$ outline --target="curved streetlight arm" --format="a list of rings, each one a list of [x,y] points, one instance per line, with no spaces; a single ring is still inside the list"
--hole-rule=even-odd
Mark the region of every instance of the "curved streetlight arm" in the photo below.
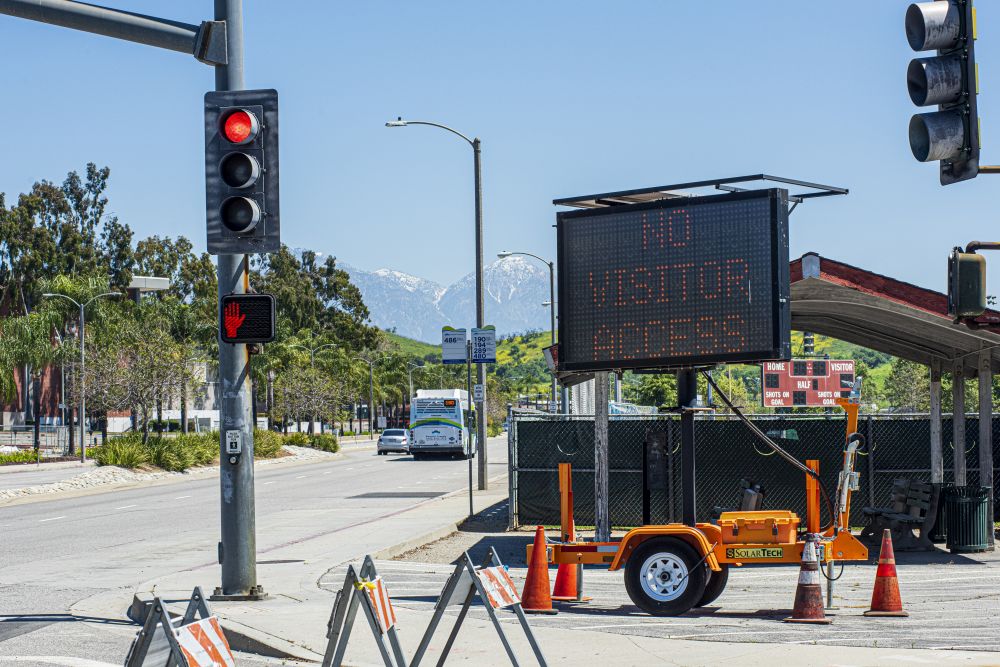
[[[516,255],[530,256],[542,262],[548,266],[550,270],[554,268],[554,262],[545,259],[537,255],[527,252],[515,251],[503,251],[497,254],[499,258],[504,258]]]
[[[81,304],[74,299],[66,295],[55,293],[43,293],[41,296],[51,298],[53,297],[65,299],[69,301],[79,308],[81,307]]]
[[[117,298],[121,296],[121,292],[109,292],[101,294],[95,296],[86,302],[83,306],[85,308],[98,299],[105,297],[110,297]]]
[[[556,305],[555,266],[553,261],[549,261],[539,256],[532,253],[520,251],[503,251],[498,253],[498,257],[503,258],[516,255],[528,256],[536,259],[546,264],[549,269],[550,276],[550,297],[549,301],[542,304],[550,309],[551,343],[556,345],[556,328],[557,324]],[[553,372],[551,384],[551,402],[556,404],[557,396],[557,380]],[[564,393],[564,406],[566,401]]]
[[[475,146],[476,140],[472,139],[460,132],[450,127],[438,123],[426,121],[420,121],[404,120],[400,118],[395,121],[390,121],[386,123],[386,127],[404,127],[410,125],[423,125],[435,127],[448,131],[460,137],[472,146]]]

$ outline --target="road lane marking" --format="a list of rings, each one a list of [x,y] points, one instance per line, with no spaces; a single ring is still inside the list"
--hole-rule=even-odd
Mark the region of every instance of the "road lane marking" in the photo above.
[[[267,485],[272,484],[275,482],[273,481],[269,481],[262,484]]]
[[[189,495],[184,495],[182,496],[177,497],[174,499],[184,499],[192,497]]]
[[[332,474],[333,471],[327,471],[322,473],[323,475],[327,475]]]
[[[128,505],[114,508],[116,510],[120,510],[132,508],[139,506],[136,504],[132,504]]]
[[[38,521],[41,522],[45,522],[57,520],[62,519],[67,517],[64,514],[63,516],[53,517],[40,520]]]
[[[301,476],[296,476],[295,479],[302,479],[308,476],[306,475],[299,475]]]
[[[119,667],[112,663],[102,662],[80,658],[57,656],[3,656],[4,661],[19,662],[24,662],[45,663],[62,667]]]

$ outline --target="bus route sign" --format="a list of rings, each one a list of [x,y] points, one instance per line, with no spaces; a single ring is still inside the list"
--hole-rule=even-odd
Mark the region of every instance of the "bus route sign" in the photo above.
[[[787,190],[767,189],[713,196],[667,199],[645,203],[557,213],[559,284],[559,365],[561,370],[664,369],[730,362],[755,362],[790,358],[790,291],[788,249]]]

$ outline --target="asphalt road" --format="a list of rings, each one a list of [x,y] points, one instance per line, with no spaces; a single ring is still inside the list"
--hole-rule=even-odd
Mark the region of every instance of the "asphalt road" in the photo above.
[[[66,615],[72,603],[109,588],[130,585],[179,570],[215,562],[219,530],[218,477],[206,478],[0,508],[0,663],[99,667],[79,660],[121,664],[129,646],[122,638],[135,633],[135,627],[122,624],[119,619],[80,619]],[[258,553],[285,544],[317,530],[334,530],[400,511],[428,497],[464,488],[468,480],[468,462],[447,460],[414,461],[408,456],[377,456],[373,450],[348,450],[343,458],[329,462],[259,467],[256,474],[256,512]],[[490,444],[491,477],[506,467],[506,438],[496,438]],[[38,656],[37,662],[21,660],[26,656]]]

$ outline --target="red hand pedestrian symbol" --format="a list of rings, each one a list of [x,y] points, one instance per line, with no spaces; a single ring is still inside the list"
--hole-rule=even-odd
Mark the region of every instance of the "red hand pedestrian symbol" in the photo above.
[[[225,306],[224,317],[224,325],[227,338],[235,338],[238,330],[242,325],[247,315],[240,313],[240,308],[238,303],[232,303]]]

